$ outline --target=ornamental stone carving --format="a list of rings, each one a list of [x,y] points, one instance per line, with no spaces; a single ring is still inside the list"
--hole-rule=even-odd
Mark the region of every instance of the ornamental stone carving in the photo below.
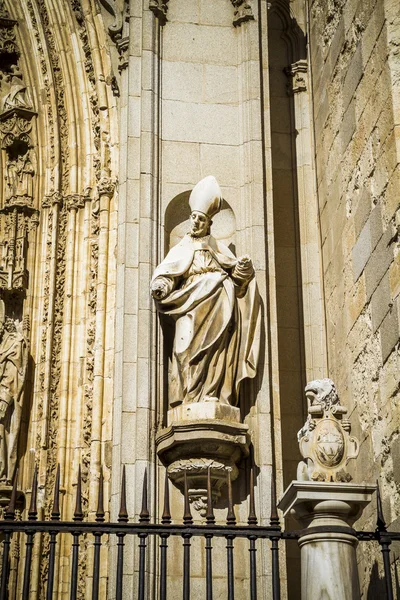
[[[17,463],[17,452],[22,410],[23,394],[27,371],[29,347],[26,329],[23,322],[15,321],[7,316],[0,332],[0,483],[9,485],[13,478]]]
[[[197,183],[188,200],[191,208],[191,229],[169,253],[155,271],[151,283],[151,292],[159,312],[172,318],[175,323],[175,333],[170,380],[170,407],[198,403],[215,403],[221,405],[234,406],[238,405],[240,384],[246,378],[253,378],[256,374],[259,351],[260,329],[260,300],[251,259],[246,255],[238,258],[225,246],[216,240],[211,234],[212,217],[220,210],[222,200],[221,191],[215,178],[210,176]]]
[[[348,409],[341,405],[338,396],[335,385],[331,379],[314,380],[306,385],[305,391],[308,403],[308,416],[305,424],[298,434],[299,445],[304,461],[298,464],[297,479],[301,481],[336,481],[349,482],[352,478],[346,468],[349,460],[357,457],[359,452],[359,443],[356,438],[350,436],[351,424],[345,417]]]
[[[235,9],[234,14],[233,24],[235,27],[239,26],[243,23],[250,20],[254,20],[254,17],[252,9],[249,3],[245,0],[231,0],[232,3]]]

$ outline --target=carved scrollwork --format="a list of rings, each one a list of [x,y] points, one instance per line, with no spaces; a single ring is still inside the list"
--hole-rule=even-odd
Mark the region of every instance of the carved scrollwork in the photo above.
[[[112,40],[115,44],[119,54],[119,71],[121,71],[128,66],[128,62],[127,53],[129,41],[128,29],[129,25],[129,2],[126,0],[122,0],[122,3],[119,3],[115,0],[100,0],[100,3],[107,12],[109,14],[114,18],[114,22],[108,27],[108,32]]]

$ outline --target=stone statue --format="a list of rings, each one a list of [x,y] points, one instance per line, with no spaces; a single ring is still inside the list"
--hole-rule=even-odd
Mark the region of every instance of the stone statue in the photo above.
[[[6,200],[13,204],[31,204],[33,197],[33,177],[35,172],[29,151],[23,155],[19,155],[14,159],[8,160],[6,166]]]
[[[8,110],[21,108],[24,109],[32,109],[32,102],[28,94],[27,86],[23,83],[22,74],[17,66],[13,64],[11,73],[6,73],[3,77],[4,85],[2,86],[6,89],[3,100],[2,113]]]
[[[27,370],[29,343],[22,329],[22,323],[7,317],[0,333],[0,482],[10,484],[16,468],[18,439],[21,420],[23,393]]]
[[[182,404],[212,401],[233,406],[237,405],[240,384],[243,379],[255,377],[258,363],[261,313],[259,295],[251,260],[247,255],[237,259],[230,250],[210,235],[213,216],[220,211],[222,200],[221,191],[215,177],[209,176],[200,181],[192,191],[189,201],[191,212],[191,229],[177,245],[173,247],[154,273],[151,283],[151,292],[159,312],[171,316],[175,322],[175,332],[169,390],[171,407]]]
[[[348,482],[352,479],[346,468],[349,460],[358,456],[359,448],[359,443],[357,439],[350,436],[351,426],[349,421],[343,417],[347,414],[347,408],[341,405],[334,382],[330,379],[326,378],[321,380],[315,380],[307,384],[305,391],[308,402],[308,416],[305,424],[298,433],[298,439],[301,453],[304,459],[298,466],[297,479],[301,481],[341,481]]]

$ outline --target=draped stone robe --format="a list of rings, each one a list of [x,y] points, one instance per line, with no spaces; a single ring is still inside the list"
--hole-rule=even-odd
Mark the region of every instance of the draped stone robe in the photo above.
[[[259,295],[253,269],[247,278],[234,271],[238,260],[228,248],[210,236],[197,238],[187,234],[168,254],[154,272],[152,284],[160,277],[168,290],[166,298],[156,301],[159,312],[172,316],[175,321],[175,333],[169,389],[169,402],[171,406],[186,403],[214,400],[233,405],[237,405],[240,382],[245,378],[255,376],[258,358],[261,320]]]

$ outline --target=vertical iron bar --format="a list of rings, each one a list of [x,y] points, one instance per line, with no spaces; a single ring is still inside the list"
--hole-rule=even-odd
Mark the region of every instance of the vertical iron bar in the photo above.
[[[230,535],[226,536],[227,542],[227,566],[228,588],[228,600],[234,600],[234,577],[233,554],[233,541],[234,537]]]
[[[46,600],[52,600],[53,596],[54,580],[54,574],[56,550],[56,541],[57,531],[50,531],[49,554],[48,580],[47,587]],[[58,463],[56,474],[54,493],[53,507],[51,515],[51,521],[60,521],[60,515],[59,496],[60,488],[60,466]]]
[[[0,600],[7,600],[8,596],[8,592],[7,588],[8,582],[9,559],[11,532],[7,531],[5,533],[5,538],[3,544],[2,574],[0,592]]]
[[[25,563],[24,572],[23,584],[22,599],[25,600],[29,600],[30,578],[31,570],[32,552],[34,541],[33,543],[34,536],[34,532],[30,531],[27,534],[27,538],[25,547],[26,547]]]
[[[376,531],[381,549],[383,559],[385,579],[386,595],[387,600],[393,600],[393,588],[390,563],[390,552],[391,540],[389,535],[387,535],[387,530],[386,523],[384,518],[379,484],[377,479],[377,524]]]
[[[273,600],[280,600],[280,585],[279,562],[279,541],[281,537],[280,530],[280,524],[276,502],[276,493],[274,473],[273,471],[271,474],[271,505],[270,526],[276,528],[277,534],[276,536],[271,537],[272,567],[272,584]]]
[[[146,547],[146,542],[147,534],[141,533],[139,536],[139,575],[138,600],[144,600],[145,592],[145,569]],[[142,506],[139,518],[139,523],[149,523],[150,519],[147,500],[148,496],[147,491],[147,469],[145,469],[143,481],[142,500]]]
[[[190,551],[191,541],[190,543],[191,534],[184,533],[182,534],[183,540],[184,557],[183,558],[183,600],[190,600]],[[184,474],[184,510],[183,523],[186,525],[192,525],[193,523],[190,507],[188,491],[187,474],[185,469]]]
[[[168,545],[167,540],[170,534],[166,533],[163,533],[159,536],[161,537],[160,548],[160,600],[166,600],[167,596],[167,553]],[[169,494],[168,473],[166,468],[165,473],[164,498],[164,504],[161,522],[166,525],[171,524],[170,503]]]
[[[116,592],[116,600],[122,600],[123,586],[123,571],[124,549],[124,541],[125,533],[117,533],[117,547],[118,551],[117,558]],[[126,505],[126,475],[125,466],[124,464],[122,474],[120,508],[118,518],[118,522],[125,523],[123,522],[128,522],[128,515]]]
[[[228,587],[228,600],[234,600],[234,576],[233,553],[233,542],[234,536],[230,535],[226,536],[227,542],[227,565]],[[228,512],[226,522],[228,526],[232,526],[236,525],[236,518],[234,510],[233,501],[232,490],[231,475],[231,471],[228,471]]]
[[[145,564],[146,542],[147,534],[141,533],[139,536],[139,575],[138,598],[140,600],[144,600],[145,586]]]
[[[70,600],[76,600],[77,594],[78,572],[79,546],[79,532],[73,532],[72,557],[71,582],[71,587]],[[78,470],[78,475],[76,499],[76,503],[73,520],[79,522],[83,521],[82,503],[81,484],[81,469],[80,464]]]
[[[24,573],[22,596],[23,600],[28,600],[29,596],[31,568],[34,535],[35,531],[28,531],[27,534],[26,549]],[[31,489],[31,499],[28,511],[28,519],[31,521],[36,521],[37,517],[37,486],[38,474],[37,465],[36,463],[34,471]]]
[[[212,566],[212,548],[211,541],[213,536],[210,533],[205,535],[206,542],[205,546],[206,554],[206,600],[212,600],[213,598]],[[207,506],[206,521],[207,525],[213,525],[215,522],[215,518],[213,510],[212,497],[211,471],[211,467],[209,465],[207,475]]]
[[[98,600],[99,594],[100,565],[101,540],[102,534],[96,532],[94,535],[94,551],[93,574],[92,600]],[[96,514],[96,522],[101,523],[105,521],[103,489],[103,471],[101,467],[99,481],[98,498]]]
[[[256,565],[256,551],[257,553],[256,545],[257,535],[253,535],[249,537],[250,545],[249,549],[250,563],[250,600],[257,600],[257,588]],[[250,471],[250,496],[249,509],[248,522],[249,526],[257,525],[258,520],[257,519],[255,508],[254,481],[254,465],[252,465]]]
[[[206,554],[206,600],[213,600],[213,596],[212,573],[212,548],[211,541],[213,536],[210,533],[205,535],[206,542],[205,546]]]
[[[8,592],[9,562],[9,558],[11,539],[12,533],[7,531],[5,534],[3,545],[3,550],[2,573],[0,591],[0,600],[7,600],[8,596]],[[9,504],[4,513],[4,520],[10,521],[15,519],[15,512],[17,489],[18,467],[14,476],[13,485]]]
[[[249,536],[250,544],[249,552],[250,556],[250,600],[257,600],[257,589],[256,566],[256,536]]]

